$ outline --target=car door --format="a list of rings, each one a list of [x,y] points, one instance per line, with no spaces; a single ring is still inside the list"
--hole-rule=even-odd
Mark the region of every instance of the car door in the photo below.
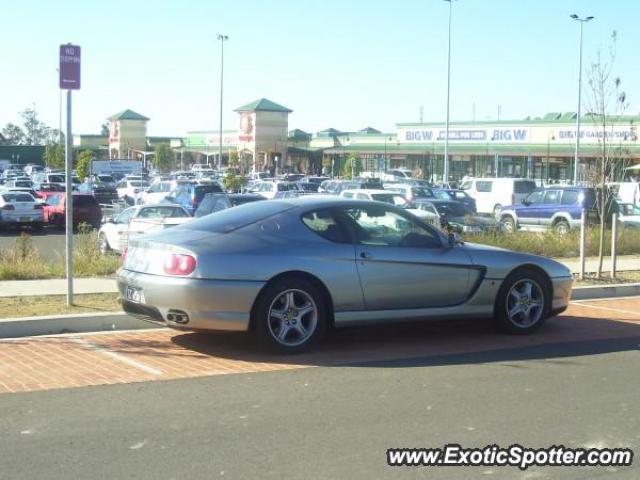
[[[464,250],[443,245],[440,237],[435,230],[428,227],[413,216],[391,206],[381,204],[375,205],[344,207],[338,215],[351,231],[356,243],[356,262],[367,310],[408,309],[451,306],[461,303],[469,296],[478,272],[473,266],[471,260]]]
[[[534,226],[539,225],[540,209],[543,199],[544,191],[537,191],[530,194],[525,200],[525,204],[516,205],[516,212],[518,219],[519,226]]]
[[[129,226],[129,223],[135,212],[135,207],[131,207],[124,210],[114,218],[114,223],[105,225],[103,228],[110,246],[115,249],[121,251],[127,243],[127,239]]]
[[[538,217],[540,226],[551,228],[552,218],[559,208],[561,191],[556,189],[551,189],[549,190],[545,190],[542,202],[539,208],[539,213]]]

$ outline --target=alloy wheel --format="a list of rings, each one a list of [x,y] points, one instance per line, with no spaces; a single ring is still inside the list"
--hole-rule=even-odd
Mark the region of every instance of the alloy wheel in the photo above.
[[[318,308],[311,295],[300,289],[287,289],[278,294],[270,305],[268,312],[268,330],[278,344],[289,347],[294,347],[305,343],[314,333],[318,324]]]
[[[538,283],[530,279],[521,279],[513,284],[508,292],[505,306],[508,319],[514,326],[522,328],[526,328],[536,324],[542,317],[544,310],[544,292]]]

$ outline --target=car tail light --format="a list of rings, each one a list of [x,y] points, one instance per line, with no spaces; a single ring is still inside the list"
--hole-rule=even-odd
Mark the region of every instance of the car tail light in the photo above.
[[[196,260],[192,255],[176,254],[170,254],[165,258],[164,265],[164,272],[169,275],[176,275],[185,276],[190,274],[196,269]]]
[[[120,263],[123,264],[124,264],[126,258],[128,247],[125,247],[120,257]]]
[[[15,207],[12,205],[4,205],[2,208],[2,210],[11,211],[15,210]]]

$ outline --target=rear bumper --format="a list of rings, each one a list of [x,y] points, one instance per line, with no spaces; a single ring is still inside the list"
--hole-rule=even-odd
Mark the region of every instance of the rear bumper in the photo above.
[[[152,275],[120,269],[117,275],[119,295],[124,311],[138,318],[179,329],[200,330],[246,331],[249,327],[250,313],[256,297],[264,285],[264,282],[209,280]],[[141,289],[144,299],[142,303],[134,303],[126,299],[127,286]],[[178,323],[168,319],[172,311],[184,312],[188,318],[188,323]]]

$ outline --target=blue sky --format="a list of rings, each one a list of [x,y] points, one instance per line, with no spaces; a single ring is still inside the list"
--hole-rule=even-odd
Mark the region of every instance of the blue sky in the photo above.
[[[448,4],[442,0],[353,1],[225,0],[156,1],[116,0],[108,2],[29,0],[5,3],[0,38],[4,46],[0,85],[0,126],[18,119],[18,112],[34,103],[42,120],[55,128],[58,124],[57,54],[60,43],[71,42],[82,46],[82,90],[74,95],[74,133],[97,133],[106,117],[128,107],[151,118],[148,126],[150,135],[181,135],[190,130],[218,129],[219,111],[220,42],[215,39],[219,31],[231,37],[225,46],[224,128],[236,128],[237,119],[232,109],[263,96],[293,109],[288,126],[313,132],[330,127],[352,131],[369,126],[392,132],[396,123],[418,121],[421,104],[426,122],[444,120],[446,101],[446,68]],[[637,60],[640,2],[622,0],[458,0],[453,5],[451,120],[471,120],[474,102],[476,120],[496,119],[500,105],[503,120],[545,115],[548,111],[576,111],[579,26],[568,17],[572,13],[597,17],[585,26],[584,53],[585,72],[599,48],[607,49],[612,30],[619,32],[614,73],[621,77],[630,104],[629,113],[640,113],[640,71]]]

